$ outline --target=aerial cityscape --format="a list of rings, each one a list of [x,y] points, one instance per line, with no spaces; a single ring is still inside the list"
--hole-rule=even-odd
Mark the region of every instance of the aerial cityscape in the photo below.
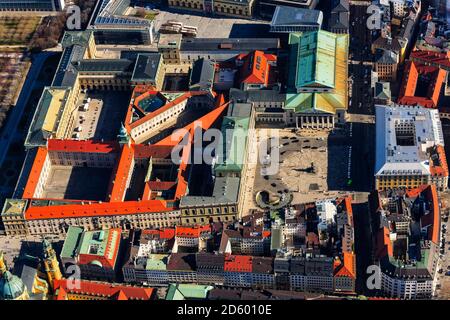
[[[282,300],[450,300],[450,241],[446,240],[450,208],[449,172],[450,142],[450,0],[0,0],[0,300],[140,300],[229,301],[242,300],[267,301]],[[270,314],[270,303],[265,309],[229,308],[228,314]],[[216,310],[187,308],[177,314],[212,315]]]

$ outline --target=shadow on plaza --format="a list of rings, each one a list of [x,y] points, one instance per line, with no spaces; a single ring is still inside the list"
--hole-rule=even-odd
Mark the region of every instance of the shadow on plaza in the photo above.
[[[339,135],[331,134],[328,139],[328,174],[327,181],[329,190],[336,190],[360,192],[370,192],[374,186],[375,145],[375,128],[374,124],[362,123],[355,122],[351,124],[347,123]]]
[[[36,268],[39,262],[43,257],[43,248],[42,241],[34,240],[33,241],[23,240],[21,244],[19,252],[17,256],[13,258],[14,267],[12,273],[20,275],[22,269],[24,265],[32,266],[32,267]],[[56,251],[57,256],[59,256],[63,245],[64,241],[60,240],[56,241],[49,239],[52,244],[53,249]]]

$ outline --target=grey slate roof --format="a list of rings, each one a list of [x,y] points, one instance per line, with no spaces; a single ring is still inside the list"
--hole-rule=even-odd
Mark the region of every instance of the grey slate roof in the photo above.
[[[241,102],[284,102],[286,99],[286,95],[275,90],[259,90],[245,91],[234,88],[230,88],[230,100]]]
[[[271,26],[282,26],[293,25],[291,26],[300,25],[321,25],[322,21],[322,12],[318,10],[312,10],[300,8],[296,8],[287,6],[277,6],[274,13],[271,23]]]
[[[207,90],[212,88],[214,81],[215,68],[215,64],[213,61],[206,59],[202,58],[194,62],[190,77],[190,90]]]
[[[241,117],[245,118],[250,117],[251,113],[252,105],[251,103],[238,103],[234,102],[229,105],[228,110],[227,116],[232,117]]]
[[[278,38],[191,38],[187,39],[182,39],[180,51],[202,52],[209,51],[237,51],[248,52],[256,50],[268,51],[271,50],[278,49],[280,45]]]
[[[155,81],[161,59],[161,54],[157,53],[147,53],[145,54],[139,54],[137,58],[135,66],[132,77],[132,81],[147,80]]]
[[[182,207],[186,206],[205,205],[211,205],[225,203],[237,203],[240,183],[240,178],[236,177],[216,177],[212,196],[186,196],[181,198],[180,205]]]

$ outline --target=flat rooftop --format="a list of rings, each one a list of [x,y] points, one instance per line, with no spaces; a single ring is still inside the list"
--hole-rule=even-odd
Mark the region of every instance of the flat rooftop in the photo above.
[[[318,10],[313,10],[300,8],[296,8],[288,6],[277,6],[274,13],[271,23],[271,26],[282,26],[311,25],[315,25],[319,26],[322,24],[323,16],[322,12]]]
[[[384,175],[405,173],[412,174],[429,174],[430,170],[430,162],[427,153],[427,149],[436,145],[444,146],[444,139],[440,120],[438,110],[419,107],[405,106],[398,106],[392,107],[377,105],[376,110],[376,156],[375,171],[376,175]]]

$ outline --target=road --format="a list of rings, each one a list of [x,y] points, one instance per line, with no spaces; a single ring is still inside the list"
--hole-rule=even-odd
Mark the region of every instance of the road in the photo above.
[[[373,171],[375,159],[375,128],[374,124],[360,123],[350,123],[349,125],[352,129],[351,139],[352,153],[352,158],[351,175],[352,183],[349,187],[351,191],[366,192],[370,192],[374,186],[374,173]]]
[[[373,58],[371,52],[371,31],[367,28],[366,23],[368,17],[366,5],[350,5],[350,57],[349,70],[351,87],[349,97],[349,105],[348,112],[352,114],[374,115],[373,96],[371,85],[372,62]]]

